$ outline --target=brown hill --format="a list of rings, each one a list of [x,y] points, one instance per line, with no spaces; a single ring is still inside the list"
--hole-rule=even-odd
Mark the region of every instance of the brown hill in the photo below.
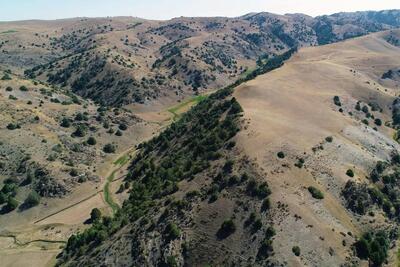
[[[282,16],[268,13],[251,14],[236,18],[178,18],[167,21],[151,21],[127,17],[89,19],[85,18],[50,21],[33,21],[0,23],[0,61],[10,68],[17,70],[26,70],[27,76],[69,88],[80,95],[108,105],[120,105],[133,103],[166,102],[184,98],[197,92],[226,86],[255,67],[256,60],[264,60],[268,56],[282,53],[295,46],[310,46],[329,43],[364,34],[400,26],[398,10],[375,12],[342,13],[314,18],[300,14],[291,14]]]
[[[379,266],[386,257],[386,249],[390,248],[388,260],[390,264],[396,264],[398,213],[396,171],[400,163],[398,153],[399,145],[393,138],[392,106],[398,92],[398,85],[391,87],[380,84],[382,73],[399,66],[400,49],[386,41],[391,37],[399,36],[400,31],[389,31],[321,47],[304,48],[282,67],[259,77],[236,88],[232,98],[231,87],[218,92],[200,103],[159,136],[141,147],[141,152],[132,163],[127,180],[130,184],[130,197],[114,219],[105,218],[90,230],[72,237],[59,260],[59,265],[80,266],[103,264],[117,266],[137,265],[146,266],[198,266],[211,265],[256,266],[334,266],[367,265],[361,258],[368,258]],[[356,254],[353,246],[359,240],[366,242],[381,242],[379,246],[371,246],[369,255],[361,254],[362,245],[358,245]]]

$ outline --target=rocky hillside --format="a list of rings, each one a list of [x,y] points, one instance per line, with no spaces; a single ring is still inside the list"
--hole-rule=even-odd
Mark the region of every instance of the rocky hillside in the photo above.
[[[398,187],[399,145],[392,137],[396,130],[395,114],[399,84],[387,86],[381,75],[399,66],[400,50],[386,40],[400,36],[399,31],[388,31],[332,45],[300,49],[283,67],[260,76],[237,87],[231,86],[217,92],[202,101],[160,135],[140,147],[140,152],[131,163],[130,172],[126,179],[129,197],[114,218],[102,217],[90,229],[71,237],[58,262],[59,266],[86,266],[102,264],[113,266],[204,266],[208,265],[253,266],[366,266],[367,260],[378,267],[387,262],[396,264],[398,221]]]
[[[311,46],[330,43],[349,38],[400,26],[400,11],[342,13],[314,18],[300,14],[278,15],[267,13],[250,14],[235,18],[178,18],[167,21],[151,21],[127,17],[85,19],[72,19],[52,21],[33,21],[0,23],[0,62],[14,71],[24,71],[27,76],[69,89],[78,94],[103,104],[116,106],[134,103],[144,104],[157,101],[162,103],[171,100],[177,100],[201,91],[223,87],[248,74],[259,63],[274,55],[282,53],[296,46]]]
[[[152,127],[128,111],[121,109],[109,109],[98,106],[91,102],[83,99],[68,91],[52,87],[47,84],[33,81],[5,71],[0,73],[0,179],[2,183],[2,188],[0,192],[0,222],[2,227],[18,225],[22,221],[47,214],[54,207],[49,207],[54,199],[63,198],[70,195],[78,188],[82,193],[82,188],[90,189],[99,186],[104,174],[100,172],[102,165],[116,154],[135,144],[148,127],[149,131]]]

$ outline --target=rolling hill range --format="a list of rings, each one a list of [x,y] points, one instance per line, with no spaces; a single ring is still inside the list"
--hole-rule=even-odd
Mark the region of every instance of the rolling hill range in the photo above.
[[[126,179],[130,184],[130,196],[113,219],[105,218],[98,222],[89,230],[71,237],[58,262],[59,266],[87,266],[101,264],[113,266],[205,266],[209,265],[260,266],[368,266],[367,260],[378,266],[387,261],[391,266],[397,264],[398,190],[399,145],[396,141],[397,109],[399,82],[384,74],[399,67],[400,49],[390,41],[400,37],[400,30],[393,30],[319,47],[302,48],[285,65],[234,88],[228,87],[209,96],[158,136],[140,147],[141,151],[132,162]]]
[[[257,13],[235,18],[178,18],[167,21],[151,21],[128,17],[106,18],[84,18],[49,21],[29,21],[0,23],[0,61],[4,67],[18,72],[25,71],[26,75],[52,84],[70,89],[79,95],[103,104],[118,106],[129,104],[152,104],[160,102],[169,105],[175,101],[205,90],[223,87],[244,76],[256,67],[256,62],[286,51],[296,46],[312,46],[330,43],[373,32],[400,27],[399,10],[392,11],[341,13],[313,18],[302,14],[277,15],[269,13]]]
[[[236,18],[176,18],[165,22],[129,17],[79,18],[45,21],[0,22],[0,266],[319,266],[368,266],[368,264],[397,266],[400,262],[397,232],[400,218],[400,146],[400,10],[337,13],[316,17],[299,14],[252,13]]]

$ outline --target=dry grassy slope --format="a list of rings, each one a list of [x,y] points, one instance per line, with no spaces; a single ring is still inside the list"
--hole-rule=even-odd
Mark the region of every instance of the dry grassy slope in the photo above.
[[[33,174],[39,165],[50,173],[51,183],[59,185],[61,189],[52,190],[42,198],[38,206],[25,210],[18,209],[8,213],[0,213],[0,241],[2,266],[26,266],[25,257],[30,257],[32,261],[31,266],[43,266],[60,251],[60,243],[33,242],[27,245],[19,245],[6,235],[15,235],[19,243],[24,243],[39,239],[64,241],[79,228],[87,227],[82,224],[89,218],[90,211],[95,207],[101,208],[107,214],[109,206],[104,202],[102,193],[98,193],[103,187],[104,180],[109,173],[111,167],[118,154],[150,137],[159,126],[139,119],[130,112],[120,110],[118,114],[111,111],[106,111],[104,117],[116,131],[119,123],[124,122],[128,125],[128,129],[120,137],[109,133],[95,117],[99,114],[97,110],[98,106],[89,101],[81,100],[81,105],[76,104],[64,105],[50,101],[57,98],[61,101],[71,101],[70,97],[62,90],[22,78],[16,75],[10,75],[12,80],[0,80],[0,183],[2,188],[5,179],[9,178],[16,179],[19,184],[25,179],[29,169]],[[68,128],[61,127],[60,122],[63,116],[72,120],[78,112],[87,112],[89,119],[87,123],[97,129],[93,132],[88,131],[85,137],[79,138],[71,137],[76,121]],[[31,190],[37,190],[38,178],[34,177],[32,183],[27,185],[18,187],[15,198],[21,205]],[[108,155],[101,150],[106,143],[113,143],[118,146],[116,153]],[[84,199],[88,199],[75,206],[37,223],[41,219],[79,202]],[[93,146],[82,145],[90,135],[97,139],[97,144]],[[26,155],[30,155],[26,169],[19,169]],[[19,124],[21,129],[9,130],[7,127],[9,123]],[[79,175],[75,177],[70,174],[70,169],[76,169]],[[21,91],[19,86],[25,86],[29,91]],[[74,151],[75,144],[80,147],[79,151]],[[56,145],[60,145],[60,149],[55,149]],[[49,156],[53,156],[54,160],[49,160]],[[13,95],[17,100],[9,98]],[[118,189],[113,188],[112,194]],[[0,210],[5,206],[1,203]],[[78,180],[83,176],[83,182]],[[12,91],[6,90],[10,86]],[[43,247],[48,252],[43,252]],[[45,188],[51,187],[45,184]],[[121,174],[117,173],[116,178]]]
[[[271,187],[273,203],[282,203],[285,208],[275,206],[274,222],[278,233],[274,241],[275,258],[285,259],[289,266],[335,266],[346,262],[351,253],[349,247],[354,239],[346,233],[358,234],[364,229],[375,226],[364,220],[359,221],[343,207],[340,191],[349,178],[345,173],[348,168],[355,170],[355,180],[364,181],[377,160],[388,160],[391,152],[400,148],[392,139],[393,129],[383,126],[374,131],[374,121],[369,119],[369,127],[359,122],[365,116],[354,108],[357,101],[364,103],[378,103],[384,112],[372,112],[384,122],[391,120],[391,105],[395,96],[399,94],[399,83],[395,84],[391,87],[382,87],[380,78],[387,70],[400,67],[400,48],[386,42],[388,36],[400,36],[399,30],[375,34],[323,47],[304,48],[281,68],[259,77],[237,88],[235,95],[244,110],[245,117],[248,122],[246,129],[239,134],[238,143],[252,159],[256,160],[261,167],[268,173],[266,179]],[[325,194],[325,199],[321,201],[313,199],[306,188],[311,185],[317,187]],[[340,113],[332,101],[335,95],[340,97],[344,112]],[[301,247],[301,257],[295,257],[290,250],[296,245]],[[305,166],[302,170],[294,166],[298,158],[305,159]],[[286,155],[285,159],[279,160],[276,155],[278,151],[283,151]],[[324,141],[327,136],[333,136],[333,143]],[[317,149],[314,153],[312,148],[323,145],[323,150]],[[374,223],[383,223],[380,216]],[[344,239],[348,246],[342,245]]]
[[[47,75],[59,73],[58,78],[53,83],[70,87],[78,78],[87,77],[88,82],[72,88],[83,96],[114,105],[137,103],[159,102],[170,105],[171,101],[193,94],[193,89],[200,90],[219,88],[234,81],[247,70],[255,67],[255,62],[261,55],[281,53],[297,43],[301,46],[307,46],[332,42],[374,31],[389,29],[400,25],[399,12],[395,10],[378,12],[343,13],[313,18],[302,14],[277,15],[269,13],[250,14],[236,18],[177,18],[167,21],[151,21],[128,17],[102,18],[87,19],[83,18],[49,21],[32,21],[0,23],[0,62],[17,71],[28,69],[42,64],[47,66],[34,72],[41,80],[48,80]],[[66,76],[66,69],[72,63],[76,64]],[[93,67],[98,64],[105,62],[104,67]],[[88,73],[90,69],[94,70],[93,74]],[[116,80],[108,80],[112,76]]]

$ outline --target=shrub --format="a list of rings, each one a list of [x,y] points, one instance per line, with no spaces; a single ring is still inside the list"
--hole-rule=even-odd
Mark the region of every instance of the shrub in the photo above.
[[[9,86],[7,88],[6,86],[6,91],[10,92],[13,91],[13,88]]]
[[[96,145],[97,142],[95,138],[91,136],[91,137],[88,138],[87,143],[88,144],[94,146],[92,145]]]
[[[31,191],[25,200],[23,204],[24,208],[30,208],[38,205],[40,202],[41,197],[40,196],[36,191]]]
[[[333,137],[331,136],[329,136],[325,138],[326,141],[330,143],[333,141]]]
[[[265,239],[262,242],[260,247],[259,247],[257,255],[257,259],[262,260],[267,258],[272,255],[273,250],[272,241],[273,240]]]
[[[261,207],[261,211],[265,212],[265,211],[269,210],[271,206],[270,200],[271,199],[267,198],[263,200]]]
[[[15,210],[18,206],[18,201],[12,197],[9,197],[7,201],[7,203],[5,207],[5,210],[8,212]]]
[[[60,124],[61,127],[68,128],[71,126],[71,123],[69,119],[67,118],[63,118]]]
[[[313,198],[318,199],[323,199],[324,197],[323,193],[319,190],[316,188],[312,186],[310,186],[309,185],[308,190],[312,196]]]
[[[352,169],[348,169],[346,172],[346,175],[350,177],[354,177],[354,173]]]
[[[20,127],[18,124],[10,123],[7,125],[7,129],[9,130],[13,130],[21,128]]]
[[[102,215],[100,210],[97,208],[93,208],[90,215],[91,217],[90,216],[90,221],[93,223],[98,222],[101,218]]]
[[[76,120],[74,121],[78,121],[87,120],[87,117],[83,115],[83,114],[79,112],[79,113],[76,114],[74,119]]]
[[[335,105],[337,106],[341,106],[341,102],[339,96],[334,96],[333,100]]]
[[[7,195],[4,193],[0,191],[0,205],[4,204],[7,200]]]
[[[217,233],[217,237],[221,239],[223,239],[229,236],[235,232],[236,231],[236,227],[232,219],[228,219],[223,222],[220,228]]]
[[[115,134],[117,136],[121,136],[124,134],[119,130],[117,130]]]
[[[285,156],[284,152],[281,151],[277,153],[278,158],[282,159],[286,157]]]
[[[28,91],[28,88],[25,86],[20,86],[19,90],[24,92]]]
[[[292,252],[293,252],[295,256],[300,256],[301,250],[300,252],[300,247],[296,246],[292,247]]]
[[[76,129],[73,134],[74,137],[84,137],[86,134],[87,129],[86,128],[84,125],[78,125]]]
[[[381,119],[377,118],[374,120],[374,122],[377,126],[381,126],[382,124],[382,123]]]
[[[78,176],[79,173],[78,172],[76,169],[71,169],[69,173],[70,175],[70,176],[74,177]]]
[[[181,231],[180,230],[176,224],[170,222],[166,227],[165,231],[165,235],[167,240],[172,240],[176,239],[181,235]]]
[[[8,73],[6,73],[2,76],[1,80],[11,80],[12,79]]]
[[[116,149],[115,145],[111,144],[107,144],[103,147],[103,151],[106,153],[115,153]]]
[[[119,125],[119,129],[123,131],[127,130],[127,128],[128,128],[126,124],[122,123],[120,124]]]
[[[298,160],[294,165],[299,168],[302,168],[304,164],[304,162],[305,162],[303,158],[299,158]]]

